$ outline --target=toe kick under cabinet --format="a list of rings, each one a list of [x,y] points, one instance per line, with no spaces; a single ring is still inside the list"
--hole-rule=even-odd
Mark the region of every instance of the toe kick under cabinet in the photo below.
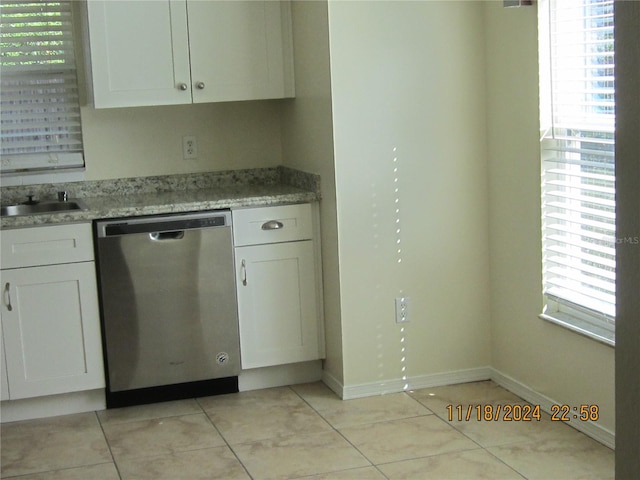
[[[242,368],[247,369],[315,360],[324,357],[324,337],[322,323],[321,282],[317,227],[317,203],[239,209],[233,210],[234,239]]]
[[[2,288],[1,331],[3,343],[2,359],[2,401],[94,389],[104,388],[104,377],[92,235],[90,224],[80,224],[37,227],[0,231],[1,248],[0,271]]]

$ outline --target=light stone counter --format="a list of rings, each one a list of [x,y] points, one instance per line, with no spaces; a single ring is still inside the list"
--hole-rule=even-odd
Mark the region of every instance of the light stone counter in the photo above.
[[[317,201],[319,197],[319,176],[281,167],[276,168],[223,172],[128,179],[99,182],[79,182],[71,184],[24,187],[6,187],[2,192],[2,204],[17,203],[16,199],[25,198],[27,193],[35,193],[36,198],[47,199],[55,198],[55,190],[68,190],[70,199],[81,198],[87,206],[87,210],[0,218],[0,228],[9,228],[51,224],[84,222],[99,219],[198,211],[229,208]]]

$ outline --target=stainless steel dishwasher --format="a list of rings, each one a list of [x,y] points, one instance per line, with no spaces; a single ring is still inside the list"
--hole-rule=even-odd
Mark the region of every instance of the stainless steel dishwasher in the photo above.
[[[240,369],[239,341],[230,210],[212,212],[128,218],[95,222],[96,230],[100,299],[107,382],[107,408],[238,391],[237,376]]]

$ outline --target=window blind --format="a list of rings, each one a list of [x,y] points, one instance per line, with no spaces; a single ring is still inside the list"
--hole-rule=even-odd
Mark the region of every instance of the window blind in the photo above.
[[[543,288],[548,300],[565,307],[589,314],[597,321],[613,325],[615,318],[615,162],[614,27],[614,0],[545,0],[541,5],[541,65],[549,69],[541,72],[541,109],[542,145]]]
[[[70,1],[33,1],[24,2],[0,0],[0,87],[2,173],[65,167],[79,167],[84,165],[77,77],[73,36],[72,6]]]

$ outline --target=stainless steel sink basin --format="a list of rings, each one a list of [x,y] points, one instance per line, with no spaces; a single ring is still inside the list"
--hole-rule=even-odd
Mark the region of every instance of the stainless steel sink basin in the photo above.
[[[67,201],[44,201],[33,204],[21,204],[5,206],[0,207],[0,216],[15,216],[34,215],[47,213],[66,212],[82,210],[88,210],[86,205],[81,199],[72,199]]]

